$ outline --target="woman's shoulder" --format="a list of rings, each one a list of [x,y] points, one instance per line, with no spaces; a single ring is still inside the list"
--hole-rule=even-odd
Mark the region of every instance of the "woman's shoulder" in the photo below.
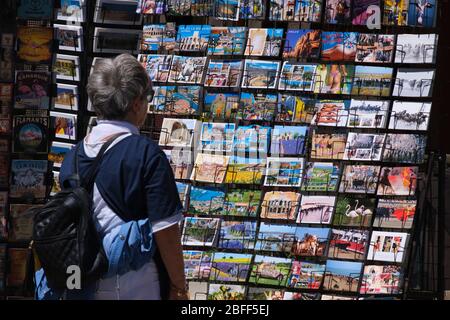
[[[123,139],[120,150],[121,148],[125,152],[136,155],[144,155],[148,156],[160,154],[162,151],[156,142],[145,136],[133,134]]]

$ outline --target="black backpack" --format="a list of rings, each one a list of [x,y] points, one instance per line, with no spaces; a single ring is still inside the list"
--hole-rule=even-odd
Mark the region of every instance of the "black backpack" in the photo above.
[[[85,179],[80,179],[78,167],[78,152],[81,142],[76,145],[73,174],[64,183],[62,191],[58,193],[46,204],[42,207],[32,209],[34,213],[33,239],[32,246],[37,257],[46,275],[49,288],[63,290],[67,288],[67,279],[71,274],[67,274],[69,266],[74,265],[79,266],[81,273],[81,289],[85,288],[99,279],[108,271],[108,260],[103,248],[102,242],[96,230],[92,216],[92,195],[94,182],[104,154],[107,149],[116,138],[125,133],[121,133],[114,136],[104,144],[88,171]],[[72,187],[67,183],[71,180],[76,181],[76,186]]]

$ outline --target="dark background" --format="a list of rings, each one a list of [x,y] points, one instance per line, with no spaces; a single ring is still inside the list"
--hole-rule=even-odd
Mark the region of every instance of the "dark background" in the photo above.
[[[437,25],[439,29],[438,49],[437,54],[436,76],[434,86],[433,101],[430,120],[429,145],[429,151],[439,151],[446,154],[450,154],[450,120],[449,116],[450,108],[450,0],[441,0],[437,3],[441,10],[438,10],[438,16]]]

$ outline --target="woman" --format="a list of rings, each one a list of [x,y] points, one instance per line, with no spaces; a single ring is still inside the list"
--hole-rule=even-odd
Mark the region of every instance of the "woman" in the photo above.
[[[182,217],[182,207],[170,165],[165,155],[153,141],[139,135],[139,127],[143,125],[146,117],[148,102],[153,94],[152,85],[144,67],[131,55],[123,54],[113,59],[103,59],[97,62],[88,80],[87,91],[98,118],[98,123],[81,143],[78,154],[73,151],[66,156],[61,168],[60,179],[61,185],[72,173],[74,156],[78,157],[81,178],[105,142],[121,133],[105,153],[95,182],[93,194],[93,218],[107,255],[112,244],[119,238],[123,240],[123,235],[119,233],[121,226],[130,221],[150,221],[154,254],[148,254],[148,259],[138,266],[133,259],[142,258],[141,246],[131,253],[132,258],[125,272],[98,280],[94,293],[88,299],[187,299],[179,224]]]

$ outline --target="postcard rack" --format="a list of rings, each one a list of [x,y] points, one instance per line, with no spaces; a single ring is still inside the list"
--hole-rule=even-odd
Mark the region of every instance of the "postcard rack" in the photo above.
[[[182,225],[186,272],[189,283],[199,287],[190,293],[194,299],[247,298],[261,294],[290,293],[305,299],[318,299],[322,296],[354,298],[387,297],[406,298],[413,288],[428,288],[429,267],[421,264],[429,252],[426,241],[436,229],[437,212],[433,210],[429,199],[430,175],[421,175],[428,161],[437,162],[426,153],[426,138],[431,106],[437,43],[421,45],[417,58],[412,58],[407,44],[394,43],[400,34],[435,35],[439,28],[419,25],[430,22],[432,10],[415,11],[414,2],[402,10],[412,16],[403,26],[398,26],[389,8],[382,7],[382,29],[371,30],[360,23],[352,25],[352,21],[331,21],[334,13],[325,0],[243,0],[239,2],[231,0],[166,0],[145,4],[118,22],[101,1],[87,0],[80,8],[83,18],[64,17],[57,11],[49,23],[81,27],[80,33],[73,33],[73,44],[61,47],[60,38],[51,48],[56,57],[50,64],[39,67],[59,74],[51,91],[53,111],[60,111],[76,118],[77,135],[73,140],[51,133],[48,140],[74,145],[97,121],[84,89],[89,75],[90,62],[126,52],[138,57],[152,79],[156,94],[149,104],[147,120],[140,133],[158,143],[168,157],[177,184],[183,188],[185,219]],[[366,60],[380,35],[393,35],[394,42],[382,43],[378,60]],[[229,140],[224,126],[212,125],[209,137],[202,140],[202,123],[233,124],[233,137]],[[316,31],[305,49],[287,30],[300,31]],[[176,119],[185,134],[174,134],[173,126],[164,125],[165,119]],[[304,204],[308,200],[317,200],[332,211],[321,210]],[[387,275],[392,278],[377,292],[376,282]],[[392,249],[393,237],[402,242],[407,234],[410,240]],[[345,267],[346,275],[333,272],[333,264]],[[385,138],[379,146],[369,142],[381,134]],[[433,76],[415,75],[407,71],[430,71]],[[252,39],[249,29],[271,30],[258,34]],[[383,244],[376,244],[374,232],[382,233]],[[54,159],[64,156],[51,145]],[[373,35],[367,42],[359,39],[359,34]],[[416,145],[405,150],[405,142],[417,141]],[[396,168],[411,168],[411,176]],[[409,207],[418,199],[417,210],[413,212]],[[434,14],[440,15],[440,5],[435,3]],[[25,196],[19,202],[26,203],[34,200]],[[361,138],[352,145],[349,136]],[[232,31],[212,27],[232,27]],[[343,51],[336,50],[342,43]]]

